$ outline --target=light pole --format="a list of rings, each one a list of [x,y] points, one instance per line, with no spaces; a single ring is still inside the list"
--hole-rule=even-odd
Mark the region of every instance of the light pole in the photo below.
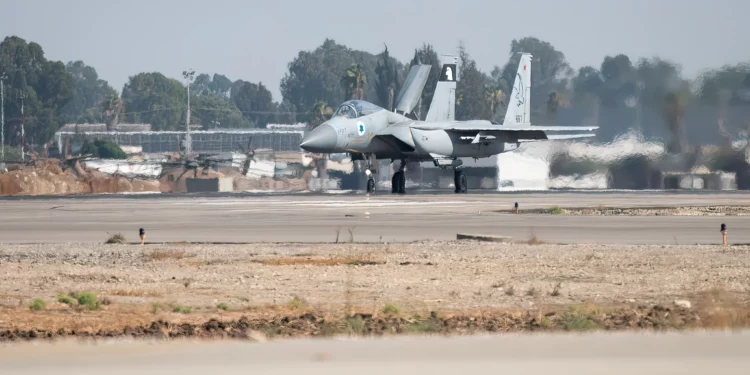
[[[25,142],[24,119],[25,121],[24,114],[24,104],[25,94],[23,90],[19,90],[18,95],[19,100],[20,98],[21,104],[21,123],[20,127],[21,139],[21,160],[23,164],[25,161]]]
[[[192,145],[190,129],[190,117],[191,113],[190,106],[190,91],[189,87],[193,79],[195,72],[191,69],[183,72],[183,76],[186,80],[187,92],[187,104],[186,137],[186,141],[185,154],[190,155],[192,151]]]
[[[6,76],[5,73],[0,73],[0,160],[5,161],[4,144],[4,82],[7,78],[7,74]]]

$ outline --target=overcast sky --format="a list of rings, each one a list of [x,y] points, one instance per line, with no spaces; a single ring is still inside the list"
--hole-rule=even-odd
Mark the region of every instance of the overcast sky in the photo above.
[[[101,77],[120,91],[129,76],[142,72],[157,71],[178,79],[186,67],[201,72],[226,74],[232,80],[262,81],[280,100],[279,83],[290,62],[300,50],[312,50],[329,37],[352,48],[378,53],[386,43],[393,56],[403,61],[410,59],[415,48],[425,42],[433,44],[438,53],[454,53],[461,40],[481,69],[487,71],[507,61],[511,39],[533,35],[551,43],[565,54],[573,69],[588,65],[599,66],[604,56],[625,52],[632,60],[656,55],[680,63],[687,77],[695,77],[701,70],[750,60],[750,30],[747,26],[750,4],[748,0],[567,0],[563,1],[541,0],[431,0],[319,1],[249,0],[135,0],[121,1],[99,0],[0,0],[0,37],[15,35],[38,43],[44,48],[47,58],[62,61],[81,60],[96,68]]]

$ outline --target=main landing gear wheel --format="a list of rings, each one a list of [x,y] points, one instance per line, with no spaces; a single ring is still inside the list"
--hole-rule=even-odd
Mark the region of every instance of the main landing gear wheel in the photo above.
[[[405,183],[406,181],[404,172],[399,171],[394,173],[392,180],[392,194],[405,194]]]
[[[456,193],[467,193],[467,180],[465,175],[463,171],[457,170],[454,173],[455,194]]]
[[[370,194],[374,193],[375,187],[375,182],[373,178],[369,178],[367,182],[367,193]]]

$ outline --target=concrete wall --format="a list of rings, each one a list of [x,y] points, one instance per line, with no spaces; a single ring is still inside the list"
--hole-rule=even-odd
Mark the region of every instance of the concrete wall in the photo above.
[[[230,178],[210,178],[206,179],[192,178],[186,178],[187,193],[208,192],[229,192],[233,191],[233,180]]]

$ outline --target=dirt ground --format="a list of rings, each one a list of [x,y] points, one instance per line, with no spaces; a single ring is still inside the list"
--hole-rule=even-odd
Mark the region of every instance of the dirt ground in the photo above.
[[[433,316],[437,313],[467,316],[519,312],[532,320],[539,311],[596,306],[597,315],[601,308],[630,306],[648,317],[651,311],[679,307],[688,312],[705,306],[709,299],[713,310],[718,300],[731,303],[746,314],[750,292],[750,247],[692,246],[536,245],[469,242],[462,241],[403,244],[331,244],[171,245],[0,245],[0,331],[32,330],[100,332],[132,326],[149,327],[159,321],[201,325],[212,319],[259,319],[267,322],[293,316],[312,311],[315,317],[338,316],[355,313]],[[95,293],[95,306],[80,298],[84,293]],[[735,312],[730,325],[750,319]]]
[[[750,207],[746,206],[705,206],[677,207],[625,208],[609,207],[601,206],[594,208],[568,208],[552,207],[547,209],[525,210],[519,211],[519,213],[530,214],[548,213],[558,215],[587,216],[694,216],[750,216]],[[501,212],[511,212],[511,210],[505,210]]]

